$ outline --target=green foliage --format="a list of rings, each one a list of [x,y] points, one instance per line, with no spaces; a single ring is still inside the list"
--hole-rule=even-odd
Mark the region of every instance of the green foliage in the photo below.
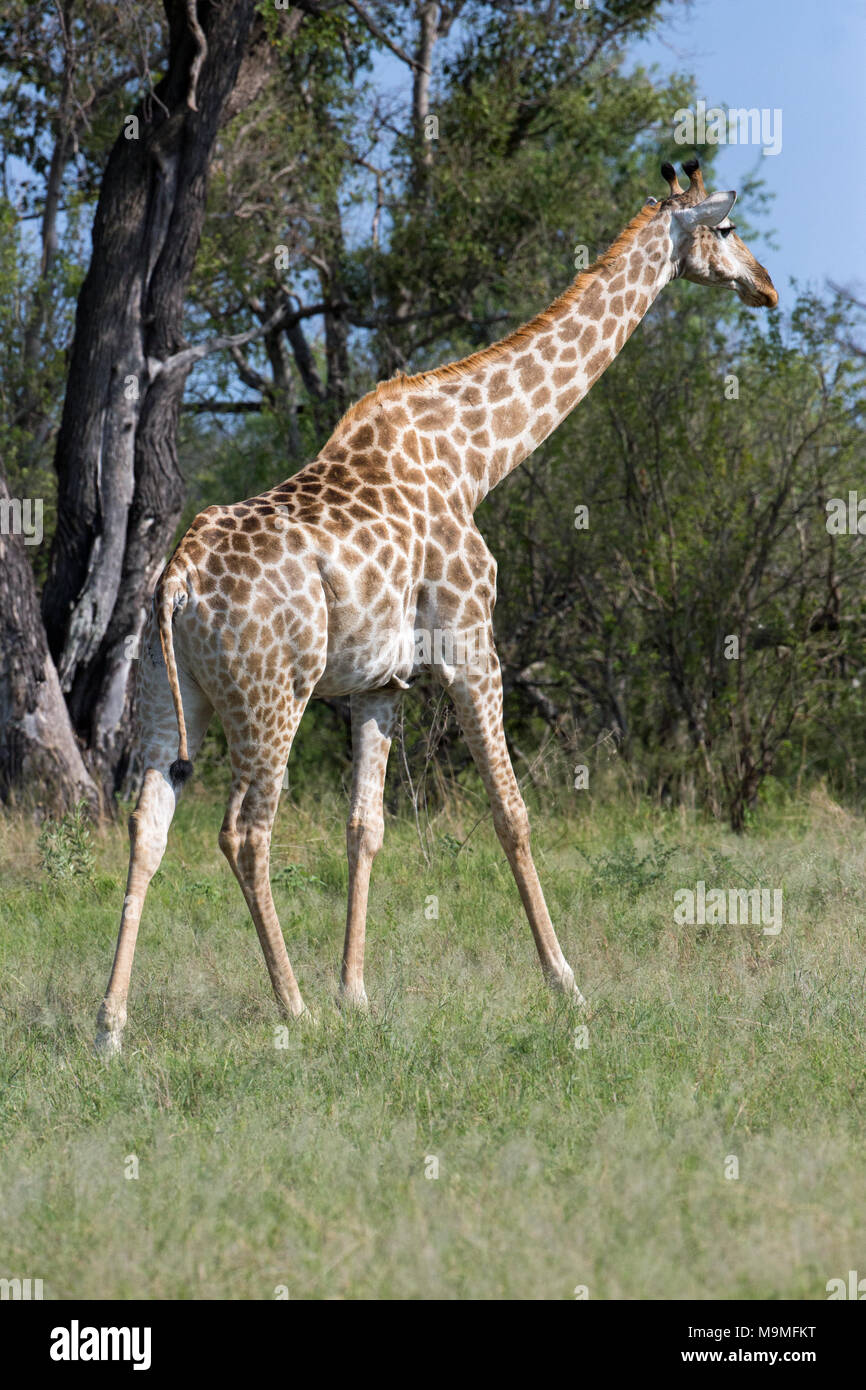
[[[211,881],[203,878],[193,878],[185,885],[186,891],[190,899],[195,902],[210,902],[215,900],[219,895],[218,887]]]
[[[677,853],[677,846],[666,846],[657,839],[653,839],[651,846],[643,855],[633,840],[621,839],[615,843],[612,849],[595,858],[585,855],[592,868],[594,886],[599,890],[611,888],[622,892],[631,899],[637,899],[644,891],[664,878],[667,865]]]
[[[481,508],[477,519],[499,561],[498,637],[505,679],[508,726],[521,747],[535,749],[549,726],[574,762],[580,745],[616,751],[635,789],[747,827],[769,776],[789,787],[826,778],[836,793],[859,800],[866,777],[864,744],[866,556],[857,537],[827,535],[825,503],[859,487],[864,444],[862,322],[849,299],[782,288],[782,306],[770,317],[745,310],[729,295],[672,285],[577,411]],[[688,77],[666,79],[628,63],[630,42],[660,22],[657,0],[623,0],[582,10],[469,0],[441,9],[430,93],[437,137],[424,139],[411,113],[412,77],[354,10],[339,5],[289,31],[281,12],[261,6],[274,48],[272,74],[256,101],[225,126],[210,174],[208,212],[186,308],[188,340],[258,328],[280,302],[316,311],[233,352],[208,355],[190,377],[178,443],[190,489],[178,531],[205,505],[253,496],[313,458],[346,405],[384,377],[437,364],[487,345],[549,302],[572,279],[576,246],[599,253],[659,185],[672,112],[694,98]],[[57,14],[14,1],[0,26],[8,79],[0,97],[0,144],[26,167],[0,202],[0,450],[13,493],[46,498],[46,540],[56,524],[51,453],[62,400],[65,363],[101,171],[123,114],[149,98],[165,36],[160,4],[118,7],[91,0],[74,9],[70,78]],[[409,770],[436,804],[465,773],[466,757],[452,726],[429,738],[432,704],[414,704],[406,718]],[[291,767],[293,793],[346,766],[347,739],[339,708],[312,708]],[[382,29],[408,52],[418,44],[418,8],[374,4]],[[62,164],[57,245],[33,237],[55,154]],[[769,194],[755,177],[740,187],[737,221],[748,240],[767,209]],[[225,775],[225,746],[217,734],[207,744],[215,778]],[[575,505],[590,506],[589,531],[573,529]],[[49,547],[30,555],[41,581]],[[709,187],[715,150],[701,152]]]
[[[271,873],[270,880],[273,885],[291,890],[299,890],[312,885],[323,886],[323,881],[316,876],[311,874],[300,865],[292,863],[281,867]]]
[[[646,787],[675,800],[696,801],[744,828],[765,777],[829,776],[838,790],[857,796],[866,771],[861,743],[849,735],[863,719],[862,664],[866,556],[857,537],[828,535],[825,503],[858,487],[863,446],[862,361],[840,344],[852,326],[844,306],[801,296],[787,324],[774,314],[766,328],[751,314],[702,294],[674,285],[586,400],[524,468],[487,501],[478,518],[501,562],[497,623],[506,660],[516,671],[532,668],[553,703],[587,739],[614,730],[622,754]],[[575,505],[589,506],[589,530],[574,530]],[[511,717],[527,714],[516,687]]]
[[[464,848],[464,843],[450,832],[446,831],[439,837],[438,844],[444,854],[455,860]]]
[[[91,226],[104,165],[125,114],[133,110],[147,82],[147,64],[162,44],[163,7],[155,0],[143,0],[134,6],[91,0],[65,8],[35,6],[24,0],[7,0],[0,23],[0,143],[5,171],[0,202],[0,336],[5,347],[0,364],[0,461],[12,495],[44,498],[46,535],[49,539],[55,527],[53,445],[63,400],[68,348],[73,334],[76,303],[87,265]],[[30,555],[40,581],[45,576],[47,544]]]
[[[38,845],[42,873],[54,882],[61,883],[79,879],[90,880],[94,870],[94,853],[91,828],[87,803],[83,799],[59,819],[49,819],[44,822],[39,834]]]

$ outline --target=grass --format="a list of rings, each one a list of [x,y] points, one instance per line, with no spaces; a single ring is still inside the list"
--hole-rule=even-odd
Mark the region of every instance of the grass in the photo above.
[[[222,808],[200,789],[185,800],[147,903],[133,976],[125,1054],[109,1066],[90,1055],[95,1013],[110,965],[124,883],[127,838],[121,827],[97,836],[81,873],[58,874],[33,828],[11,817],[0,827],[2,1030],[0,1079],[0,1275],[43,1278],[46,1297],[182,1299],[343,1298],[571,1298],[584,1285],[592,1298],[826,1298],[826,1281],[866,1267],[864,1010],[866,829],[822,794],[763,814],[744,840],[683,814],[617,802],[533,815],[536,860],[565,950],[592,1008],[587,1023],[543,989],[528,927],[488,821],[459,849],[478,812],[453,808],[436,823],[433,863],[425,865],[411,822],[393,819],[373,875],[366,978],[374,1013],[344,1017],[333,1006],[343,926],[346,875],[341,804],[318,799],[281,807],[275,838],[274,889],[294,968],[319,1025],[280,1027],[254,930],[215,839]],[[674,926],[673,893],[700,880],[724,886],[762,885],[784,889],[784,926],[776,938],[753,928]]]

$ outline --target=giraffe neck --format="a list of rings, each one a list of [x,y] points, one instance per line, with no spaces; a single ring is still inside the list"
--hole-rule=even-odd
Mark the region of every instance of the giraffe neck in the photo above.
[[[473,510],[494,486],[521,464],[579,403],[617,355],[673,273],[666,217],[656,218],[652,206],[637,217],[595,266],[580,276],[548,309],[499,345],[458,365],[459,378],[441,383],[442,392],[457,407],[455,425],[467,499]]]

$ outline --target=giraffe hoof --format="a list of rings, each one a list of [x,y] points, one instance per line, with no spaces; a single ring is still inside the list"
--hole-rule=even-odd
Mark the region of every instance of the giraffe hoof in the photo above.
[[[340,990],[337,999],[338,1006],[345,1012],[354,1011],[362,1013],[369,1012],[370,1004],[363,986],[357,989]]]
[[[94,1050],[97,1056],[107,1059],[122,1054],[122,1034],[118,1031],[105,1030],[97,1033],[94,1042]]]
[[[564,967],[558,974],[551,974],[548,978],[548,983],[551,989],[567,996],[572,1004],[577,1007],[586,1007],[587,1002],[576,984],[573,972],[566,963]]]

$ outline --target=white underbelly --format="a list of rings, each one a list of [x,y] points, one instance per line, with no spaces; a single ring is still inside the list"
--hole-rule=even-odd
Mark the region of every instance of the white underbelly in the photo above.
[[[407,626],[403,631],[381,635],[375,643],[354,644],[343,641],[329,650],[327,665],[314,691],[315,696],[331,697],[381,688],[388,685],[407,686],[416,672],[415,656],[417,646],[413,629]]]

